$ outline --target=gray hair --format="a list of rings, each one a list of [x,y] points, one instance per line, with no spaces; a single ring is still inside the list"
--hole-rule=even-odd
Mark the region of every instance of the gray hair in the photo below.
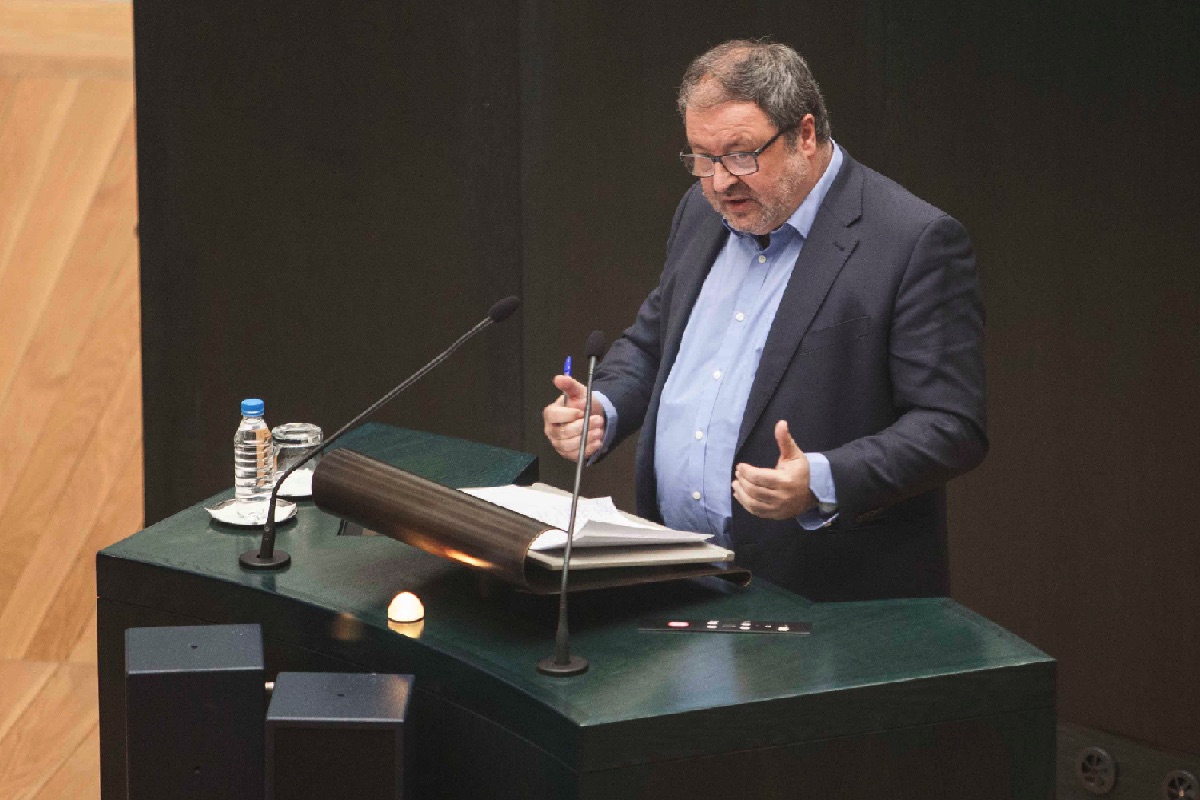
[[[830,139],[831,134],[828,114],[818,85],[804,59],[794,50],[786,45],[766,41],[732,40],[716,46],[693,60],[686,71],[679,92],[677,104],[680,115],[685,116],[688,106],[708,107],[728,101],[753,102],[761,108],[778,130],[797,126],[806,114],[813,114],[817,141],[823,143]],[[793,130],[786,138],[793,143],[798,134]]]

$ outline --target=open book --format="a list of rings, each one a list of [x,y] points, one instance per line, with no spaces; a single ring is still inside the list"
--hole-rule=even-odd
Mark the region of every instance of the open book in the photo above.
[[[577,509],[571,566],[581,569],[656,564],[704,563],[732,561],[733,552],[709,542],[710,534],[674,530],[617,510],[610,497],[590,499],[580,498]],[[539,521],[548,527],[530,545],[528,557],[552,569],[561,569],[570,515],[570,494],[541,484],[532,487],[508,486],[462,489],[467,494]]]
[[[334,448],[325,454],[313,477],[313,499],[319,510],[474,570],[526,592],[539,595],[556,594],[562,589],[561,566],[565,535],[558,525],[544,522],[492,502],[440,484],[348,448]],[[570,592],[604,589],[712,576],[743,587],[750,581],[750,573],[732,562],[732,552],[709,542],[704,535],[668,531],[662,527],[620,512],[620,530],[604,527],[593,528],[597,541],[610,541],[605,546],[573,548],[571,564],[582,568],[570,580]],[[526,498],[536,507],[545,506],[546,495],[558,496],[559,511],[552,521],[567,525],[570,497],[566,492],[544,485],[535,485],[536,496]],[[553,549],[539,551],[531,546],[549,532],[542,545]],[[511,499],[514,492],[503,486],[499,497]],[[497,497],[490,489],[481,494]],[[530,490],[515,491],[518,497]]]

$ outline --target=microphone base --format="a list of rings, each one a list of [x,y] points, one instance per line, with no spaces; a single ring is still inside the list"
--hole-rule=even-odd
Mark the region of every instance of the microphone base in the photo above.
[[[257,571],[264,571],[281,569],[289,564],[291,559],[290,555],[284,551],[275,548],[272,556],[260,559],[259,548],[243,552],[239,558],[239,562],[244,568]]]
[[[573,655],[568,657],[566,664],[559,664],[553,655],[541,660],[537,664],[538,673],[554,677],[569,677],[581,674],[587,671],[589,664],[587,659]]]

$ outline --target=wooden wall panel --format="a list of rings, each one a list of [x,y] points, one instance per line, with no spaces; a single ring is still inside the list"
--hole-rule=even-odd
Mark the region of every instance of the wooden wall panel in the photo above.
[[[64,485],[47,517],[28,520],[31,530],[26,540],[34,545],[26,561],[32,566],[23,571],[0,617],[0,657],[13,658],[28,657],[27,648],[37,636],[41,621],[62,590],[62,584],[77,559],[77,554],[94,540],[90,534],[101,515],[105,500],[122,478],[121,470],[127,462],[128,445],[138,429],[139,420],[126,412],[137,407],[140,390],[140,361],[134,358],[128,360],[120,382],[106,404],[74,468],[57,479]],[[51,655],[61,658],[68,656],[71,643],[67,642],[62,651]]]
[[[98,727],[97,689],[96,672],[93,665],[62,663],[48,666],[53,671],[37,694],[22,711],[19,721],[0,741],[0,797],[12,800],[34,796],[45,786]],[[93,792],[89,789],[84,796]]]
[[[103,374],[110,368],[92,363],[99,356],[103,356],[114,338],[137,345],[137,331],[128,324],[137,320],[137,298],[129,294],[129,282],[137,283],[137,256],[135,243],[129,232],[135,221],[133,211],[134,195],[131,141],[122,142],[129,164],[117,166],[111,172],[128,172],[111,197],[105,199],[105,186],[97,196],[97,207],[85,222],[61,280],[57,283],[20,365],[12,379],[5,403],[0,407],[0,429],[12,432],[0,447],[0,474],[6,478],[0,486],[0,509],[5,506],[55,410],[57,399],[70,392],[71,385],[80,381],[80,370],[85,374]]]
[[[78,81],[36,76],[3,76],[0,86],[0,172],[6,179],[0,183],[0,208],[4,212],[0,217],[0,279],[4,276],[19,234],[23,230],[49,157],[78,86]]]
[[[63,274],[67,259],[94,204],[118,142],[132,112],[133,99],[130,85],[111,81],[86,81],[78,87],[49,154],[46,167],[34,189],[31,204],[15,237],[0,282],[0,319],[4,320],[6,335],[0,343],[0,396],[5,395],[48,309],[46,303],[58,281],[72,278]]]
[[[100,794],[96,776],[99,771],[100,754],[99,739],[99,730],[98,725],[56,770],[50,778],[33,797],[33,800],[63,800],[67,798],[74,800],[84,800],[84,798],[99,798]]]
[[[141,441],[128,444],[106,496],[98,505],[98,515],[94,523],[86,527],[87,537],[81,546],[67,549],[71,559],[62,563],[57,571],[60,577],[49,596],[42,596],[36,605],[43,613],[38,619],[29,621],[22,629],[22,657],[34,659],[62,659],[95,661],[95,609],[96,603],[95,552],[112,543],[113,535],[141,528],[143,494]],[[134,360],[129,374],[140,375],[140,362]],[[0,639],[8,635],[7,623],[0,631]]]
[[[86,798],[99,796],[98,739],[95,663],[95,551],[141,528],[143,499],[135,129],[130,4],[103,0],[0,0],[0,798]]]
[[[5,740],[21,716],[24,709],[32,703],[52,674],[54,668],[52,664],[11,661],[13,662],[0,661],[0,741]]]
[[[79,602],[95,589],[87,564],[97,549],[140,528],[140,511],[106,509],[106,501],[141,503],[141,460],[128,455],[141,447],[140,356],[136,227],[136,167],[132,85],[128,69],[124,78],[78,76],[59,66],[49,71],[0,57],[0,245],[0,658],[26,658],[35,641],[38,659],[67,659],[75,650],[94,601]],[[34,50],[36,12],[28,3],[0,2],[0,52],[18,39]],[[64,20],[62,10],[75,4],[45,3],[50,37],[86,37],[80,20]],[[111,35],[111,20],[123,14],[129,48],[129,7],[103,2],[101,37]]]
[[[132,72],[130,34],[130,7],[128,2],[105,2],[101,0],[3,0],[0,4],[0,73],[38,73],[76,77],[80,75],[101,76],[130,80]]]

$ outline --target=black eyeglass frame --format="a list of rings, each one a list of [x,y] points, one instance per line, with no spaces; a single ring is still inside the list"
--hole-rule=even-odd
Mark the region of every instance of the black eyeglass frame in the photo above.
[[[739,151],[717,156],[680,152],[678,157],[690,176],[701,178],[712,177],[715,173],[718,162],[731,176],[742,177],[753,174],[759,171],[758,159],[776,140],[796,127],[793,125],[782,128],[760,147],[752,151]],[[725,158],[749,156],[753,158],[753,169],[737,173],[724,163]],[[708,160],[712,165],[712,171],[707,174],[696,174],[689,164],[699,164],[701,159]]]

